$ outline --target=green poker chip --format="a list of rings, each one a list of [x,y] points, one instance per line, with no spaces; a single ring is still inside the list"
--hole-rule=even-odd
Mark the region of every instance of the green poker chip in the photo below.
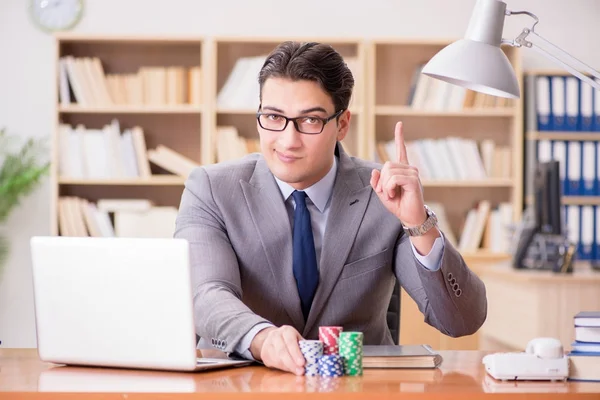
[[[363,342],[364,336],[362,332],[345,331],[340,333],[338,341],[339,347],[339,354],[342,358],[344,363],[344,370],[346,375],[353,376],[358,376],[363,374]]]

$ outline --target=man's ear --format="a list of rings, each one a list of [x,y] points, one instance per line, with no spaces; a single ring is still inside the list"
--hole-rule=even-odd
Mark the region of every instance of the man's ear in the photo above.
[[[350,125],[351,114],[349,110],[346,110],[340,115],[337,123],[338,127],[337,139],[338,141],[342,141],[348,133]]]

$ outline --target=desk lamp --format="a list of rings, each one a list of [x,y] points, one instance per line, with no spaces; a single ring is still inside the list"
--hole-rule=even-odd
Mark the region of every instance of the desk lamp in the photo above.
[[[600,73],[538,35],[534,30],[539,21],[538,17],[528,11],[511,11],[506,9],[506,3],[498,0],[478,0],[472,14],[465,37],[445,47],[432,58],[425,66],[422,73],[431,77],[476,91],[500,97],[519,98],[520,92],[516,76],[510,63],[500,46],[506,44],[515,47],[523,47],[531,48],[552,59],[569,72],[600,91]],[[536,20],[530,28],[524,28],[521,34],[513,41],[502,38],[503,26],[505,16],[526,14]],[[594,76],[599,81],[595,81],[584,73]]]

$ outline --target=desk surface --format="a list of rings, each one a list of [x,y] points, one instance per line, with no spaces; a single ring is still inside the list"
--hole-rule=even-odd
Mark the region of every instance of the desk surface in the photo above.
[[[96,368],[66,367],[40,362],[35,349],[1,349],[0,354],[0,398],[37,398],[41,395],[44,399],[99,398],[106,399],[165,398],[167,394],[188,397],[195,393],[201,398],[237,399],[275,397],[285,393],[293,397],[326,397],[330,399],[393,397],[429,399],[445,398],[475,399],[483,397],[489,393],[511,393],[528,400],[554,398],[600,398],[600,383],[580,382],[498,382],[486,375],[481,362],[484,353],[477,351],[448,351],[440,352],[444,358],[441,368],[433,370],[381,370],[367,369],[362,377],[325,378],[298,377],[294,375],[260,366],[254,366],[197,373],[184,373]]]

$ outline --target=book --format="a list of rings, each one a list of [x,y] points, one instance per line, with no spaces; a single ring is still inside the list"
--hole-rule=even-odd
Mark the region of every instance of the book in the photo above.
[[[600,327],[600,311],[583,311],[574,316],[574,325],[577,327]]]
[[[443,358],[428,345],[363,345],[363,368],[436,368],[442,363]]]
[[[600,343],[600,327],[577,326],[575,329],[575,340],[579,342],[596,343]]]
[[[590,353],[597,353],[599,357],[600,355],[600,343],[596,343],[580,342],[576,341],[572,343],[571,347],[572,347],[571,351],[575,352]]]
[[[592,352],[588,353],[582,352],[573,352],[573,351],[567,354],[569,359],[569,380],[584,381],[600,381],[600,354]]]

